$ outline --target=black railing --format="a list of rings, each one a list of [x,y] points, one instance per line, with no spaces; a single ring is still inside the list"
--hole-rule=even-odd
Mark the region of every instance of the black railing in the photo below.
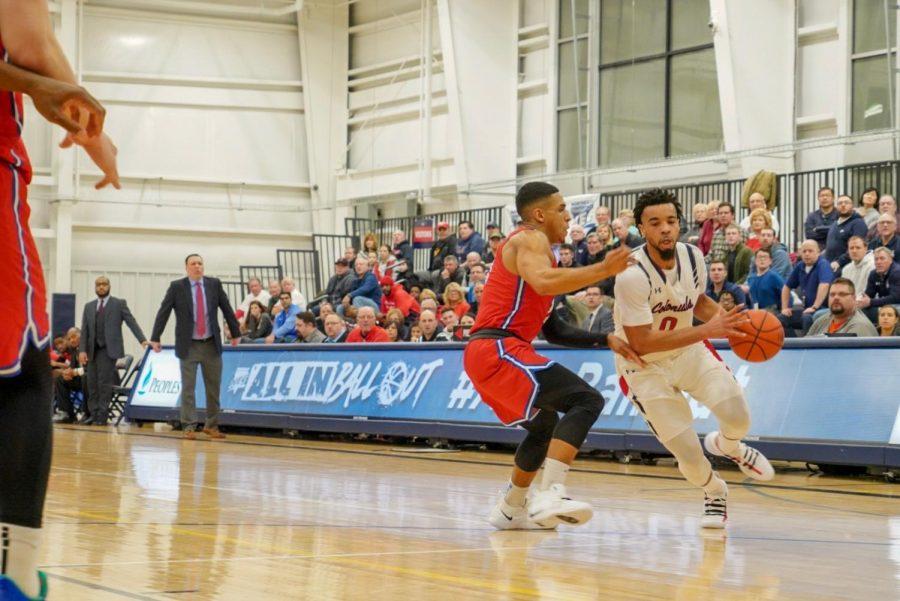
[[[240,268],[240,281],[246,285],[250,278],[254,277],[259,279],[264,289],[266,289],[269,281],[274,280],[281,281],[283,277],[283,273],[279,265],[242,265]]]
[[[318,252],[314,250],[294,249],[277,249],[276,254],[278,265],[281,269],[284,277],[289,277],[294,280],[296,286],[304,295],[308,301],[313,299],[322,288],[322,273],[319,265]]]
[[[243,300],[247,292],[245,284],[239,281],[231,281],[221,280],[221,283],[226,294],[234,310],[236,311]]]
[[[330,277],[334,272],[334,262],[343,256],[346,247],[352,247],[358,251],[363,241],[352,236],[335,234],[313,234],[313,248],[317,255],[317,264],[320,275],[317,292],[324,290]]]

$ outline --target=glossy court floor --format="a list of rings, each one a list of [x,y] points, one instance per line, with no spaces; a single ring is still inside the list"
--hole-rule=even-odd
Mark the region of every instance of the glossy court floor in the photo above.
[[[387,445],[343,444],[232,436],[225,442],[185,441],[173,434],[157,434],[147,428],[91,429],[58,426],[45,523],[46,541],[41,562],[49,576],[51,600],[140,600],[421,599],[685,600],[830,599],[900,599],[900,487],[878,481],[814,477],[799,469],[782,473],[768,486],[744,485],[739,471],[723,471],[731,486],[728,535],[699,531],[700,494],[685,484],[673,466],[627,466],[609,461],[579,460],[570,478],[570,492],[593,503],[598,513],[588,526],[553,533],[493,531],[484,519],[507,475],[510,453],[408,454]]]

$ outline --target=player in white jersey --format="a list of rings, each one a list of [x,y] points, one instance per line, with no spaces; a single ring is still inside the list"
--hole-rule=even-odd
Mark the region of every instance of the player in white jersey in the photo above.
[[[740,441],[750,428],[749,411],[740,386],[707,339],[743,335],[738,328],[748,320],[738,306],[727,313],[705,294],[707,283],[706,267],[701,252],[695,247],[677,242],[683,212],[674,194],[656,188],[641,195],[634,209],[635,221],[647,243],[633,252],[633,265],[617,276],[615,286],[615,334],[626,340],[648,365],[643,368],[617,355],[615,361],[622,389],[639,410],[658,439],[677,458],[679,469],[688,481],[704,490],[705,498],[702,526],[712,528],[724,528],[727,517],[726,506],[727,486],[711,466],[692,427],[693,419],[685,392],[708,407],[717,418],[721,430],[707,434],[704,445],[709,453],[730,458],[750,478],[769,481],[774,475],[771,465],[761,453]],[[706,323],[694,327],[694,317]]]

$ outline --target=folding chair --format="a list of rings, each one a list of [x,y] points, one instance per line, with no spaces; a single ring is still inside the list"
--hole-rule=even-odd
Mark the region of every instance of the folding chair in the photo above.
[[[126,355],[116,361],[116,367],[123,375],[120,380],[121,384],[112,388],[112,395],[109,410],[109,415],[110,419],[115,418],[115,425],[118,426],[124,417],[125,411],[125,403],[129,396],[137,374],[140,369],[142,360],[133,365],[135,358],[131,355]]]

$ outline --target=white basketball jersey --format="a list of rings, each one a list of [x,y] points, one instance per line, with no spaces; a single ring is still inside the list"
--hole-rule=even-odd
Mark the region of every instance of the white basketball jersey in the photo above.
[[[616,277],[614,315],[616,335],[627,340],[623,326],[638,326],[650,324],[655,331],[670,331],[692,327],[694,312],[699,296],[705,293],[707,282],[706,266],[701,251],[696,247],[678,242],[675,247],[676,263],[672,270],[664,270],[652,262],[646,250],[646,245],[637,248],[631,255],[637,261]],[[651,353],[642,357],[646,361],[653,361],[680,353],[683,349]]]

